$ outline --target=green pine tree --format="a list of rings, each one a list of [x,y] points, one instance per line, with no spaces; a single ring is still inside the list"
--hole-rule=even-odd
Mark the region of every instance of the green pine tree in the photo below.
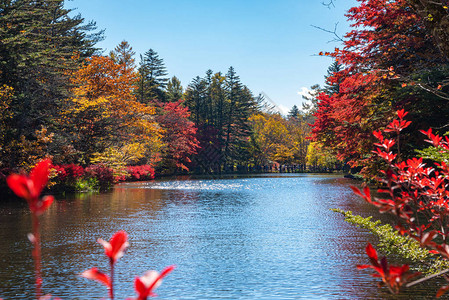
[[[338,94],[340,90],[340,82],[333,83],[329,82],[329,77],[333,76],[334,74],[339,72],[344,69],[343,68],[343,67],[339,62],[335,61],[328,67],[327,74],[325,77],[325,84],[323,90],[326,94],[332,95],[332,94],[336,93]]]
[[[296,105],[293,105],[292,109],[289,111],[288,116],[289,119],[298,119],[300,115],[300,111]]]
[[[36,140],[35,130],[44,127],[58,135],[54,120],[59,113],[71,91],[70,74],[81,66],[85,58],[90,56],[98,50],[94,47],[95,43],[102,39],[102,31],[92,33],[96,28],[93,22],[85,23],[81,15],[70,16],[72,11],[64,8],[64,0],[37,0],[33,1],[19,0],[6,0],[0,2],[0,86],[4,85],[13,88],[14,93],[10,107],[13,115],[7,131],[3,133],[11,143],[7,145],[1,145],[1,155],[4,165],[14,166],[22,163],[24,158],[20,157],[21,147],[29,141]]]
[[[175,76],[173,76],[167,84],[166,91],[166,100],[169,102],[175,102],[181,99],[183,99],[183,88],[181,84],[181,81]]]
[[[109,55],[116,63],[124,65],[126,69],[129,69],[134,70],[136,66],[135,63],[134,55],[136,54],[131,47],[128,42],[124,40],[119,45],[115,47],[113,51],[111,51]]]
[[[164,90],[167,84],[168,78],[166,77],[167,73],[163,60],[159,56],[153,49],[150,49],[146,52],[140,56],[141,59],[138,71],[139,75],[138,92],[137,90],[139,102],[146,103],[154,101],[165,101],[165,94]]]
[[[223,168],[241,164],[247,166],[249,159],[249,154],[250,142],[249,138],[251,129],[249,123],[249,117],[256,112],[259,108],[258,102],[261,97],[254,97],[250,90],[240,82],[240,80],[232,66],[225,77],[219,72],[214,74],[211,70],[207,70],[205,78],[198,77],[194,79],[187,89],[185,94],[186,104],[190,109],[192,113],[192,117],[198,129],[198,138],[202,148],[196,157],[196,161],[206,170],[214,170],[214,172],[220,172]]]

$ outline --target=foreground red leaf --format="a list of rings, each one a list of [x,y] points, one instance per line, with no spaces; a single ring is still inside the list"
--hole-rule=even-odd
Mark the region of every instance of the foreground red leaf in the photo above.
[[[376,273],[372,274],[373,277],[378,277],[382,279],[382,284],[385,284],[391,292],[395,294],[399,293],[401,287],[412,278],[417,276],[421,274],[420,272],[411,273],[407,264],[400,266],[389,265],[386,258],[378,259],[377,251],[376,251],[369,242],[366,248],[366,252],[371,261],[371,265],[358,265],[357,268],[360,269],[365,269],[369,268],[373,269]]]
[[[41,193],[48,181],[49,173],[49,168],[51,164],[51,159],[46,159],[39,162],[32,170],[29,176],[25,175],[13,174],[7,177],[7,183],[11,190],[18,196],[26,200],[32,213],[38,216],[42,214],[47,210],[54,200],[53,196],[46,196],[41,199],[39,199]]]
[[[436,295],[437,298],[441,297],[443,295],[449,290],[449,286],[447,285],[442,287],[438,290],[438,291]]]
[[[109,242],[105,241],[101,238],[97,240],[98,242],[99,243],[103,245],[105,251],[105,255],[109,257],[111,264],[113,264],[119,259],[123,256],[126,249],[129,245],[128,241],[128,236],[126,232],[124,231],[117,231],[112,237]]]
[[[96,268],[92,268],[92,269],[87,270],[80,274],[80,276],[81,276],[88,279],[97,281],[101,283],[106,286],[106,287],[111,288],[111,281],[108,275],[105,274],[100,271]]]
[[[35,285],[36,289],[36,297],[39,299],[42,293],[41,286],[42,288],[41,261],[40,230],[39,216],[43,214],[50,206],[54,200],[53,196],[46,196],[40,199],[40,195],[42,192],[48,181],[49,175],[49,170],[51,163],[51,159],[46,159],[39,162],[31,171],[29,176],[25,175],[13,174],[7,177],[7,184],[16,195],[26,200],[32,215],[32,223],[33,233],[29,235],[31,241],[34,247],[32,251],[32,254],[35,266],[35,275],[36,281]]]
[[[138,297],[133,299],[140,300],[145,300],[149,297],[153,297],[157,296],[153,291],[162,284],[162,279],[169,273],[174,270],[175,266],[171,265],[171,266],[167,267],[160,273],[154,270],[146,272],[144,275],[135,279],[135,289]]]

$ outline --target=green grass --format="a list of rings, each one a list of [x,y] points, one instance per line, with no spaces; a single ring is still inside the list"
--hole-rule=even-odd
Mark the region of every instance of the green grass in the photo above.
[[[422,248],[417,241],[407,236],[400,235],[391,225],[387,224],[382,225],[380,220],[372,221],[372,216],[364,218],[358,215],[353,215],[351,211],[346,211],[339,209],[331,209],[332,211],[340,213],[345,217],[345,221],[349,223],[368,230],[379,238],[378,248],[386,255],[393,255],[403,259],[410,264],[412,268],[417,270],[426,274],[433,274],[449,268],[449,261],[441,258],[436,255],[429,253],[429,250]]]

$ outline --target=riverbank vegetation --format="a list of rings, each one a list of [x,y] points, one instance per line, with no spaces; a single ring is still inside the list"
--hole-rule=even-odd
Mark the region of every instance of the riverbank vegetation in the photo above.
[[[331,209],[335,212],[342,214],[344,217],[346,222],[367,230],[374,234],[379,239],[378,246],[381,251],[388,256],[392,256],[398,260],[404,261],[412,266],[416,270],[426,274],[435,274],[449,268],[449,262],[421,247],[420,243],[414,239],[402,235],[394,229],[394,227],[388,224],[381,224],[381,220],[373,221],[371,216],[366,218],[354,214],[350,211],[344,211],[340,209]]]

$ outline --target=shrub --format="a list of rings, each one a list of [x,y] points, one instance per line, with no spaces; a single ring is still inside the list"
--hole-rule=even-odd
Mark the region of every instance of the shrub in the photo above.
[[[155,172],[153,167],[149,165],[143,165],[139,166],[128,166],[126,169],[128,173],[128,180],[137,181],[141,180],[141,181],[154,179]]]
[[[98,165],[93,165],[86,168],[85,171],[85,177],[88,178],[96,178],[98,181],[99,189],[101,190],[105,190],[109,188],[113,185],[114,181],[114,179],[113,170],[102,164],[96,164]]]
[[[56,165],[51,167],[56,170],[57,178],[59,181],[64,183],[73,182],[80,178],[84,175],[84,168],[78,165],[72,164],[68,164],[64,165]]]
[[[398,118],[392,121],[385,130],[372,132],[379,142],[375,144],[376,148],[373,152],[385,161],[387,168],[378,180],[383,187],[377,190],[380,197],[372,196],[370,189],[366,186],[361,190],[355,187],[351,187],[355,193],[379,208],[380,212],[389,212],[396,216],[397,222],[396,228],[401,234],[406,235],[417,241],[421,247],[428,249],[431,253],[439,255],[443,260],[449,260],[449,246],[448,242],[449,222],[449,194],[448,190],[449,182],[449,166],[445,161],[435,162],[431,165],[424,162],[422,157],[403,160],[400,151],[400,133],[412,123],[403,119],[408,113],[401,109],[397,114]],[[449,137],[442,137],[432,133],[432,128],[427,131],[420,131],[429,139],[425,140],[442,153],[449,153]],[[449,291],[449,284],[442,287],[437,293],[438,297]],[[390,279],[395,279],[384,272],[384,280],[391,289],[392,285],[388,283]],[[367,253],[375,266],[376,262],[369,255],[374,252],[367,248]],[[401,284],[392,290],[397,293],[400,287],[406,282],[401,280]],[[393,134],[393,138],[386,138],[384,134],[389,135]],[[432,277],[419,280],[421,282]],[[404,270],[409,267],[404,264]],[[444,278],[449,280],[449,276]],[[406,286],[415,284],[411,283]]]
[[[400,235],[391,225],[387,224],[382,225],[380,220],[372,221],[372,216],[364,218],[358,215],[353,215],[351,211],[344,211],[340,209],[331,209],[335,212],[340,213],[344,216],[346,222],[368,230],[380,239],[378,246],[382,249],[385,254],[392,255],[396,255],[408,261],[414,265],[414,268],[424,273],[430,274],[434,274],[443,270],[449,268],[449,261],[437,256],[424,248],[421,247],[419,242],[408,236]]]
[[[75,191],[82,192],[95,192],[99,190],[100,186],[99,181],[97,178],[91,178],[81,178],[75,181],[74,186]]]

